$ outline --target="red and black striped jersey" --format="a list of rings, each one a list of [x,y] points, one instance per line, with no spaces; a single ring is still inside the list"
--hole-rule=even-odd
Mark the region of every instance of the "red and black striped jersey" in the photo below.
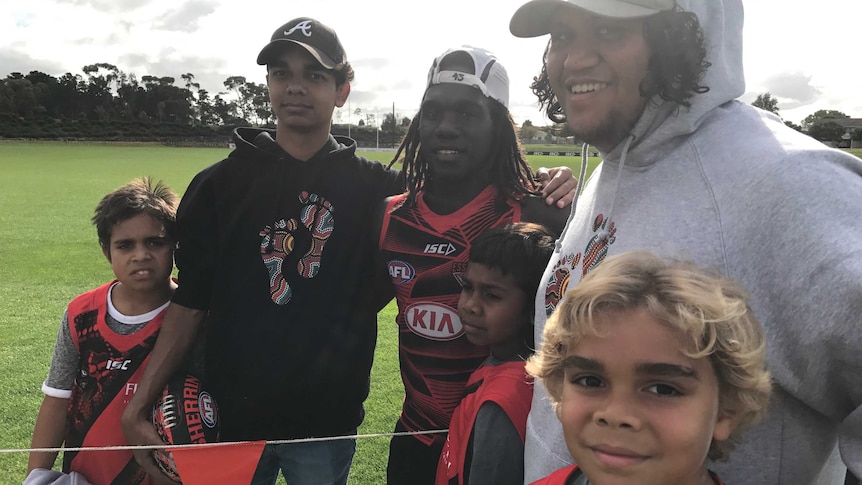
[[[68,305],[68,321],[72,338],[80,354],[79,371],[72,389],[67,416],[67,425],[64,443],[66,448],[83,447],[122,446],[128,444],[120,427],[120,417],[135,391],[158,335],[164,315],[164,310],[139,331],[128,335],[122,335],[110,329],[106,320],[108,293],[113,281],[77,297]],[[133,484],[145,485],[153,482],[135,460],[130,450],[64,452],[63,472],[77,471],[94,483]]]
[[[467,263],[471,242],[486,229],[521,220],[521,206],[515,201],[500,197],[496,189],[489,186],[462,208],[451,214],[441,215],[431,212],[419,193],[415,207],[398,207],[404,199],[404,195],[391,198],[383,220],[380,238],[380,249],[395,287],[398,307],[399,349],[400,368],[405,389],[405,396],[400,420],[408,431],[447,429],[453,411],[461,399],[465,385],[471,374],[483,363],[489,352],[488,348],[474,345],[465,336],[457,311],[457,304],[461,288],[459,278]],[[427,444],[443,439],[443,435],[416,435],[417,439]]]

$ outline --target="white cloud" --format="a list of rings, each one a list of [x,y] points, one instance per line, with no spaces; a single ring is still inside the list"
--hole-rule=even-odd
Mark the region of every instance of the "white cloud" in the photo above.
[[[859,80],[862,76],[862,68],[859,63],[850,61],[855,55],[858,44],[858,19],[862,17],[862,2],[851,0],[819,0],[815,5],[781,0],[750,0],[745,3],[746,11],[745,44],[745,63],[748,92],[756,94],[769,91],[784,102],[779,104],[781,117],[797,123],[818,109],[836,109],[855,117],[862,117],[862,106],[858,92]]]
[[[216,1],[200,0],[192,0],[175,9],[169,11],[156,18],[153,25],[154,29],[191,33],[195,33],[199,27],[199,20],[215,11],[218,5]]]
[[[538,126],[549,122],[539,110],[528,84],[539,71],[546,38],[516,39],[508,33],[509,18],[523,0],[501,0],[493,3],[458,0],[438,0],[432,4],[379,0],[360,2],[344,0],[258,0],[250,3],[231,0],[192,0],[180,3],[175,0],[1,0],[10,4],[10,15],[0,15],[0,77],[15,71],[39,70],[58,77],[67,71],[77,75],[84,65],[105,61],[137,75],[172,76],[179,80],[182,73],[192,72],[201,86],[214,94],[224,90],[222,81],[232,75],[244,76],[250,81],[264,83],[264,69],[255,63],[257,53],[278,26],[299,15],[315,17],[335,28],[357,73],[350,106],[368,112],[390,112],[394,102],[398,116],[411,116],[419,106],[428,67],[434,57],[453,45],[470,44],[491,49],[508,69],[511,83],[510,108],[517,122],[529,119]],[[862,2],[854,0],[820,0],[815,8],[782,0],[746,0],[745,57],[747,92],[741,99],[748,102],[767,90],[779,99],[782,117],[797,122],[817,109],[837,109],[856,117],[862,117],[862,101],[857,93],[862,67],[853,61],[858,46],[858,19],[862,18]]]
[[[151,0],[56,0],[60,4],[67,4],[78,7],[90,7],[99,11],[126,12],[134,10],[146,4]]]

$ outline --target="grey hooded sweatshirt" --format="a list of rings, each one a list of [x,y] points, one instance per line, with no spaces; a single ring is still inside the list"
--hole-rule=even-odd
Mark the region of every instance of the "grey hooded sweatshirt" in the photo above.
[[[559,302],[559,296],[607,256],[641,248],[719,268],[750,291],[753,310],[765,328],[767,339],[767,363],[776,384],[767,417],[746,432],[727,462],[708,464],[729,485],[769,484],[774,485],[842,484],[846,466],[862,477],[862,161],[786,127],[775,115],[734,100],[744,92],[742,61],[743,8],[740,0],[679,0],[679,7],[697,14],[705,31],[710,67],[704,80],[710,91],[693,96],[690,109],[653,99],[626,138],[608,154],[587,182],[545,272],[536,299],[536,343],[540,343],[546,319]],[[537,384],[528,421],[525,451],[525,483],[530,483],[572,462],[543,386]]]

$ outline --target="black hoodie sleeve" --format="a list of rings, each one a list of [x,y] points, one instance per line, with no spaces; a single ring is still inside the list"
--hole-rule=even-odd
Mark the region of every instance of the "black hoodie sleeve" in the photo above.
[[[210,175],[213,166],[197,174],[188,187],[180,202],[177,212],[178,247],[175,254],[175,260],[178,271],[179,288],[174,294],[172,301],[189,308],[208,310],[210,306],[217,254],[216,242],[220,239],[213,233],[217,229],[214,193]]]

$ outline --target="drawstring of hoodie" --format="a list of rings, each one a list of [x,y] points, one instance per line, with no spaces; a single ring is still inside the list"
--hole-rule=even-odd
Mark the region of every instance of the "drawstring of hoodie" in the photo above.
[[[606,224],[602,228],[598,235],[598,241],[605,241],[608,239],[610,232],[607,225],[612,224],[614,208],[616,197],[620,184],[622,172],[630,145],[635,138],[634,134],[629,134],[627,137],[621,153],[614,189],[612,193],[611,203],[607,214],[605,218]]]
[[[565,225],[555,243],[555,252],[561,252],[561,243],[563,235],[567,232],[569,226],[575,215],[578,201],[585,182],[585,178],[586,168],[588,164],[588,143],[582,144],[581,161],[579,172],[579,175],[576,182],[575,196],[571,204],[570,213]]]

